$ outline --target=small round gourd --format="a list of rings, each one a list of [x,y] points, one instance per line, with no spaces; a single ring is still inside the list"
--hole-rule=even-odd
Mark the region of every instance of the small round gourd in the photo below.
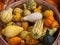
[[[58,28],[58,24],[59,25],[57,21],[55,21],[51,24],[51,28]]]
[[[54,13],[52,10],[45,10],[43,14],[44,16],[45,17],[49,17],[47,16],[52,15],[53,17]]]
[[[23,10],[19,8],[15,8],[14,11],[15,15],[17,13],[23,13]]]
[[[29,32],[27,31],[23,31],[20,33],[20,37],[24,39],[25,38],[27,37]]]

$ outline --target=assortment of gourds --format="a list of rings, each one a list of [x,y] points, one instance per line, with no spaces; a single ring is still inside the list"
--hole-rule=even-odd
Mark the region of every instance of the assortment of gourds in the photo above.
[[[22,9],[18,7],[19,8],[13,8],[15,9],[11,8],[10,8],[6,10],[5,10],[2,12],[0,17],[3,23],[5,24],[3,30],[2,28],[1,34],[6,37],[5,39],[9,44],[10,45],[38,45],[42,44],[41,41],[45,42],[47,45],[52,44],[54,40],[54,37],[53,36],[56,31],[57,31],[59,23],[58,25],[58,22],[54,19],[54,15],[55,15],[53,10],[50,9],[42,11],[42,6],[38,5],[37,4],[34,0],[30,0],[25,4],[23,4],[23,7],[25,8]]]

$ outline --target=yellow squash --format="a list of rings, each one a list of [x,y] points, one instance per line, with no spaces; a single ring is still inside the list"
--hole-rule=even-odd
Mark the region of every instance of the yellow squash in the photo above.
[[[23,28],[18,26],[12,25],[8,25],[10,26],[5,27],[4,35],[7,37],[13,37],[17,35],[22,31],[23,31]]]

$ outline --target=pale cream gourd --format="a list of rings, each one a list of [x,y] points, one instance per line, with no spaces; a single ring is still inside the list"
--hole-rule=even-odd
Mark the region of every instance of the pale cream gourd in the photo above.
[[[24,5],[24,16],[30,15],[31,13],[31,11],[27,9],[27,7],[25,3]]]
[[[12,17],[12,13],[13,9],[12,8],[8,8],[10,9],[4,10],[1,14],[1,18],[2,22],[7,23],[11,21],[13,16]]]
[[[22,18],[22,20],[32,22],[34,22],[38,20],[43,18],[42,14],[40,12],[36,12],[34,13],[33,13],[29,15]]]
[[[7,37],[13,37],[17,35],[22,31],[23,31],[23,28],[18,26],[12,25],[5,27],[5,30],[4,35]]]

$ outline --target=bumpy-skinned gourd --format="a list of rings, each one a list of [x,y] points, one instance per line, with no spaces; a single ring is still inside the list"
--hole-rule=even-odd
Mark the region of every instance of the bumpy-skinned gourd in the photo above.
[[[23,31],[23,28],[18,26],[12,25],[8,25],[10,26],[5,27],[5,30],[4,35],[7,37],[13,37],[17,35],[22,31]]]
[[[12,13],[13,9],[11,8],[10,8],[6,10],[1,13],[1,18],[2,22],[7,23],[11,21],[13,16],[12,17]]]
[[[45,10],[43,14],[45,18],[46,17],[47,17],[51,15],[53,16],[54,14],[55,13],[51,10]]]
[[[27,6],[29,10],[31,10],[35,9],[37,5],[35,1],[33,0],[28,0]]]
[[[43,28],[43,21],[41,20],[37,20],[32,30],[32,37],[36,39],[40,38],[42,36],[43,30],[42,32]]]
[[[23,13],[23,10],[19,8],[15,8],[14,11],[15,15],[17,13]]]
[[[16,13],[16,15],[13,15],[13,21],[20,21],[21,19],[21,14],[20,13]]]
[[[51,15],[49,16],[45,19],[44,20],[44,24],[45,26],[49,26],[53,23],[54,19],[55,18]]]
[[[24,4],[24,16],[30,15],[31,13],[31,11],[27,9],[26,4]]]

